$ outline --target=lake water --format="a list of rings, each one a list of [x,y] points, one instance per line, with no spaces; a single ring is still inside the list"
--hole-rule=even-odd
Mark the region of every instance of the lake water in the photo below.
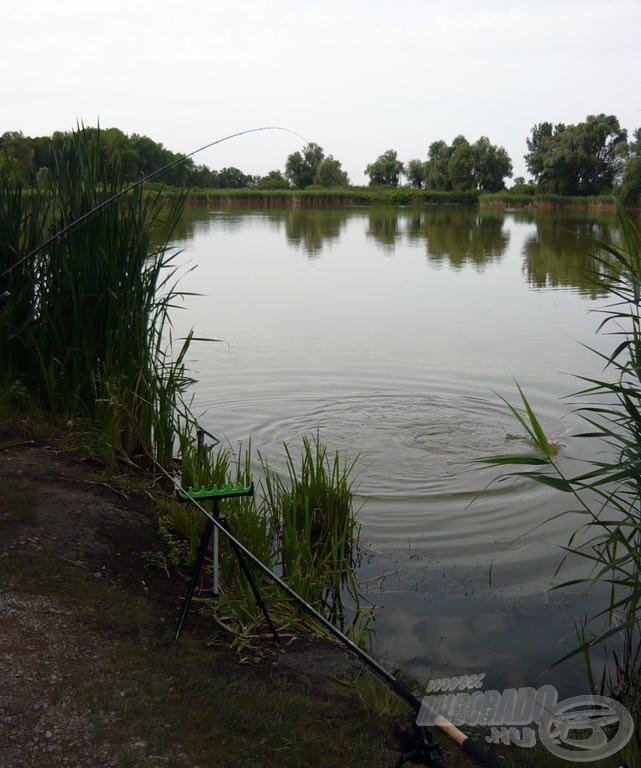
[[[196,267],[181,280],[181,288],[201,294],[186,299],[187,312],[176,312],[176,332],[221,339],[222,343],[198,343],[192,350],[195,408],[204,427],[233,445],[250,440],[276,469],[284,464],[283,442],[297,449],[303,436],[319,432],[325,444],[350,459],[358,457],[356,482],[364,557],[359,576],[364,596],[376,606],[374,651],[390,667],[401,666],[421,678],[484,672],[496,687],[553,683],[569,696],[587,692],[582,667],[574,663],[550,670],[550,665],[575,645],[574,620],[595,609],[599,595],[584,595],[580,589],[551,592],[561,549],[577,520],[565,517],[541,526],[568,502],[550,489],[523,481],[496,482],[497,471],[473,465],[478,457],[528,448],[499,396],[517,402],[516,380],[524,388],[549,434],[561,443],[562,462],[587,450],[571,435],[578,425],[570,403],[560,399],[579,388],[571,374],[600,374],[599,360],[581,344],[608,350],[608,339],[594,336],[598,320],[590,311],[607,303],[587,278],[591,268],[589,236],[616,239],[616,227],[609,217],[488,211],[464,208],[406,209],[371,208],[341,210],[233,211],[188,210],[178,242],[183,265]],[[563,580],[584,573],[574,561],[561,572]]]

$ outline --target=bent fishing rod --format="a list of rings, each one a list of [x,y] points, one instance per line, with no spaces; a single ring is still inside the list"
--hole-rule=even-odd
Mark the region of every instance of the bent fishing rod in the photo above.
[[[223,523],[187,494],[178,481],[147,451],[148,455],[154,464],[169,480],[177,491],[185,495],[208,519],[218,531],[222,531],[232,546],[242,553],[261,571],[276,584],[309,615],[344,645],[367,666],[418,714],[421,709],[428,714],[438,727],[459,745],[464,752],[484,768],[500,768],[495,758],[419,698],[407,684],[397,678],[362,649],[315,609],[230,533]],[[303,136],[288,128],[273,126],[267,126],[237,132],[211,142],[187,154],[181,156],[145,176],[104,200],[89,211],[83,214],[18,260],[0,274],[0,279],[6,277],[22,264],[67,234],[124,195],[171,168],[200,152],[231,139],[257,132],[275,130],[289,132],[309,144]],[[400,766],[406,762],[425,764],[432,768],[447,768],[439,746],[426,727],[413,724],[401,733],[401,742],[406,753],[396,765]],[[7,301],[10,295],[5,291],[0,296],[0,309]]]
[[[247,559],[282,590],[309,615],[345,646],[369,668],[418,714],[420,709],[439,729],[460,746],[463,752],[484,768],[499,768],[499,764],[495,757],[419,698],[404,681],[400,680],[362,649],[311,605],[237,539],[233,535],[221,519],[207,510],[183,488],[179,481],[164,468],[146,448],[146,453],[153,463],[168,479],[182,498],[194,504],[218,530],[223,532],[233,547],[242,552]],[[400,734],[401,745],[406,753],[396,765],[399,766],[406,762],[427,765],[431,768],[446,768],[446,763],[438,744],[425,726],[413,723]]]
[[[5,278],[21,265],[58,240],[68,234],[93,216],[116,201],[121,197],[173,167],[201,152],[212,147],[232,139],[254,133],[268,131],[281,131],[289,133],[299,138],[306,143],[310,143],[302,135],[291,129],[279,126],[265,126],[261,127],[243,130],[212,141],[187,154],[182,155],[161,167],[153,171],[112,195],[64,227],[28,253],[20,258],[0,274],[0,279]]]

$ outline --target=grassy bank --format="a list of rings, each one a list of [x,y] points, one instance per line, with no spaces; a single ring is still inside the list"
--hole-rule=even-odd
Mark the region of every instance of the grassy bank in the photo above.
[[[7,620],[0,639],[0,712],[3,722],[0,765],[77,765],[131,768],[218,766],[225,768],[326,768],[368,766],[391,768],[399,758],[392,732],[395,718],[410,715],[396,697],[340,647],[287,630],[280,646],[257,636],[240,655],[229,649],[229,633],[205,621],[195,605],[188,625],[177,643],[173,638],[179,606],[186,586],[183,567],[164,570],[148,566],[147,553],[163,547],[156,533],[156,516],[166,497],[153,478],[130,470],[105,471],[86,455],[83,434],[13,419],[4,425],[0,411],[0,605]],[[562,768],[565,764],[538,744],[534,749],[494,746],[504,768]],[[476,765],[439,731],[433,730],[449,765],[470,768]],[[614,758],[598,763],[605,768],[615,768],[621,764]],[[482,744],[488,729],[473,734]],[[208,603],[205,587],[198,605]]]
[[[460,192],[433,192],[408,188],[396,188],[384,187],[376,188],[360,187],[340,189],[310,188],[303,190],[258,190],[249,188],[230,190],[219,189],[201,190],[190,190],[187,203],[197,205],[276,208],[293,207],[326,208],[377,205],[476,205],[478,198],[478,193],[474,191]],[[170,197],[177,193],[166,187],[164,193]]]
[[[542,210],[587,210],[616,212],[616,202],[612,196],[587,197],[568,197],[546,194],[535,195],[515,194],[508,191],[490,194],[475,191],[447,192],[419,190],[406,187],[396,188],[383,187],[377,188],[356,187],[343,189],[330,189],[310,188],[303,190],[258,190],[250,188],[230,189],[188,190],[186,205],[220,207],[276,208],[300,207],[305,208],[333,208],[380,205],[435,205],[439,206],[460,205],[505,208],[522,208]],[[162,193],[168,200],[180,193],[165,186]]]

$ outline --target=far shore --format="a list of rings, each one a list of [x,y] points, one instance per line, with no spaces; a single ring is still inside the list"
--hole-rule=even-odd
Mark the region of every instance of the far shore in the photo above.
[[[254,188],[230,189],[202,189],[180,190],[164,186],[163,193],[169,197],[182,193],[187,195],[187,204],[191,206],[207,205],[215,207],[280,208],[333,208],[381,205],[412,206],[474,206],[507,209],[532,210],[592,210],[602,212],[616,212],[616,201],[613,196],[585,197],[567,197],[556,195],[543,195],[517,194],[507,191],[490,194],[482,193],[474,190],[450,192],[431,191],[406,187],[309,188],[304,190],[262,190]]]

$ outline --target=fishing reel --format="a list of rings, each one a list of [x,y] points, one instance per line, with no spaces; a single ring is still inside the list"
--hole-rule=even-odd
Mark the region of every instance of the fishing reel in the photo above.
[[[394,738],[399,744],[401,755],[394,768],[400,768],[407,763],[418,765],[425,765],[429,768],[446,768],[446,762],[439,745],[430,733],[426,727],[417,725],[413,720],[398,721],[394,728]]]

